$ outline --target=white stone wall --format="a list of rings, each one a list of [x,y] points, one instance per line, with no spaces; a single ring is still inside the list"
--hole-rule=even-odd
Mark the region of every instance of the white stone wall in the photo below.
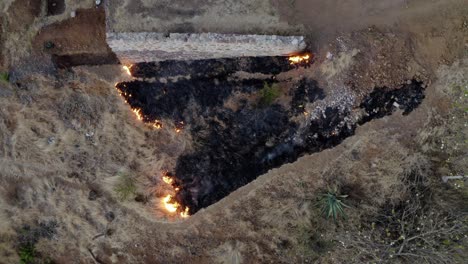
[[[300,52],[304,50],[306,46],[302,36],[249,35],[242,35],[207,33],[196,34],[184,33],[173,33],[166,35],[162,33],[107,33],[107,42],[123,64],[130,64],[140,62],[144,62],[168,60],[188,60],[235,57],[250,56],[284,56]]]

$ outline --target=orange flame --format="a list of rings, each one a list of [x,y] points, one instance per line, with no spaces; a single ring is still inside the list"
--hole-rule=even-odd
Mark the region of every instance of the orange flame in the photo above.
[[[137,119],[141,121],[142,119],[143,121],[143,117],[141,113],[141,109],[135,109],[137,108],[131,110],[135,113],[135,114],[137,117]]]
[[[172,202],[172,194],[171,196],[170,194],[163,198],[163,203],[167,211],[171,213],[175,213],[180,205],[176,202]]]
[[[181,206],[178,202],[174,201],[173,202],[173,197],[170,193],[164,197],[162,201],[165,208],[169,213],[174,213],[178,211]],[[171,185],[174,183],[174,179],[166,175],[163,175],[162,180],[167,184]],[[180,215],[183,219],[189,217],[189,209],[190,208],[186,207],[181,212],[180,210]],[[178,187],[174,187],[174,191],[177,192],[181,189]]]
[[[157,129],[161,129],[162,127],[162,123],[158,120],[157,120],[153,123],[153,127]]]
[[[163,204],[166,210],[170,213],[174,213],[178,211],[178,210],[181,206],[178,202],[172,201],[173,197],[173,196],[169,194],[163,198]],[[184,218],[190,217],[189,216],[189,208],[187,207],[186,206],[184,210],[180,212],[180,216]]]
[[[133,65],[127,66],[124,65],[123,68],[126,72],[127,74],[131,76],[132,75],[130,70],[132,66]]]
[[[173,179],[168,176],[163,176],[162,178],[165,183],[168,184],[172,184],[173,183]]]
[[[162,203],[165,209],[170,213],[175,213],[179,211],[180,217],[185,218],[189,217],[189,209],[190,208],[186,207],[182,210],[181,206],[178,202],[173,200],[173,195],[169,194],[162,199]],[[118,83],[116,82],[115,87],[118,91],[120,96],[123,98],[126,103],[128,103],[126,96],[131,97],[131,95],[121,91],[118,87]],[[132,110],[138,119],[138,120],[143,121],[142,109],[134,108]],[[174,179],[165,174],[162,179],[165,183],[172,186],[174,182]],[[162,128],[162,124],[159,120],[155,120],[152,124],[155,128],[159,129]],[[184,123],[180,122],[178,126],[176,126],[176,132],[178,133],[182,130]],[[126,66],[123,66],[124,70],[131,76],[130,68]],[[180,191],[180,187],[174,187],[174,191],[176,192]]]
[[[307,54],[303,55],[298,55],[289,57],[288,60],[289,60],[291,65],[296,64],[303,62],[308,62],[311,57],[311,55],[310,54]]]
[[[185,218],[189,217],[189,209],[187,206],[184,211],[180,213],[181,217]]]

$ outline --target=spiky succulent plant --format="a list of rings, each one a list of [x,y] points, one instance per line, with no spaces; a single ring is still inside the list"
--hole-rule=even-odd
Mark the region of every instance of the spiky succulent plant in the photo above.
[[[321,195],[319,202],[321,209],[322,214],[327,218],[328,218],[332,217],[335,222],[336,222],[339,217],[346,219],[346,213],[344,212],[344,208],[349,208],[342,200],[346,198],[349,195],[344,195],[338,194],[337,190],[330,190],[325,193]]]

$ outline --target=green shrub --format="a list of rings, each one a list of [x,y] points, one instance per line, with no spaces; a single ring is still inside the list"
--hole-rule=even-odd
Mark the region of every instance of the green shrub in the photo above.
[[[36,253],[36,251],[34,245],[30,244],[26,245],[24,245],[19,248],[18,254],[20,258],[20,263],[22,264],[26,264],[33,263],[35,259]]]
[[[275,84],[269,85],[269,84],[265,82],[264,85],[264,86],[260,91],[260,106],[268,106],[272,104],[280,95],[280,90],[277,84]]]
[[[6,72],[0,72],[0,80],[6,82],[10,81],[9,80],[9,74]]]
[[[134,179],[133,179],[129,176],[125,174],[121,174],[120,173],[118,182],[116,185],[114,189],[119,199],[122,201],[129,199],[130,197],[135,195],[136,191],[136,187]]]
[[[336,190],[329,190],[329,191],[321,195],[319,202],[321,207],[321,211],[323,215],[327,218],[333,217],[333,220],[336,222],[339,217],[346,219],[346,213],[344,212],[344,208],[348,208],[350,206],[348,206],[344,203],[343,203],[342,199],[344,199],[348,196],[339,194]]]

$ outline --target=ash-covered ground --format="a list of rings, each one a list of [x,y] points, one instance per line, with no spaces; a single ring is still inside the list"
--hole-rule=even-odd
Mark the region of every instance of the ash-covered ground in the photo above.
[[[176,157],[175,168],[170,168],[169,175],[176,178],[171,185],[179,190],[175,199],[183,208],[188,207],[191,214],[220,200],[236,189],[247,184],[269,170],[297,160],[300,156],[336,146],[346,138],[353,135],[357,125],[391,114],[398,109],[403,110],[403,115],[410,114],[424,99],[424,89],[421,82],[411,80],[397,87],[377,87],[359,103],[352,92],[339,98],[333,97],[333,89],[328,96],[315,80],[304,78],[294,81],[289,79],[278,81],[276,75],[301,67],[309,67],[310,62],[294,65],[285,57],[251,58],[212,60],[187,62],[169,61],[157,63],[143,63],[131,66],[130,73],[140,79],[115,85],[132,109],[140,109],[142,121],[150,124],[159,123],[163,126],[168,123],[176,129],[185,129],[190,136],[193,147]],[[235,77],[236,72],[262,74],[262,78],[246,77]]]

